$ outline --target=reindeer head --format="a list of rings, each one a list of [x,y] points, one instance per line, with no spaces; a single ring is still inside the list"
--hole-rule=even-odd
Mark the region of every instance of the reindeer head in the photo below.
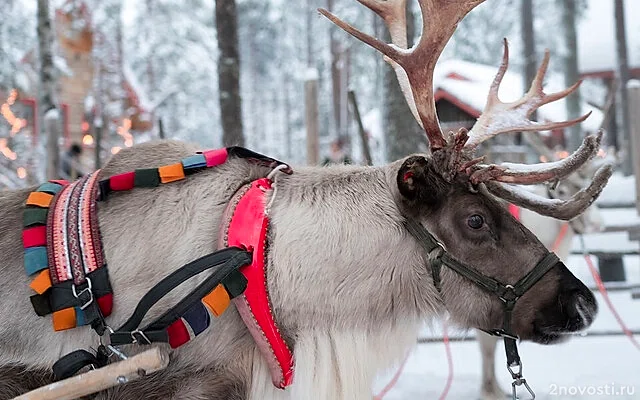
[[[548,51],[529,90],[520,100],[510,103],[501,102],[498,97],[498,90],[508,67],[508,47],[505,39],[503,61],[490,88],[485,110],[470,132],[463,130],[445,135],[441,129],[436,112],[433,89],[433,70],[441,52],[464,16],[484,0],[419,0],[423,19],[422,35],[416,46],[408,50],[405,15],[406,0],[357,0],[383,18],[394,43],[389,45],[356,29],[325,10],[318,10],[342,29],[381,52],[393,67],[413,115],[426,132],[431,150],[430,154],[414,155],[393,164],[397,187],[396,204],[405,217],[427,229],[455,260],[496,281],[511,285],[531,272],[548,253],[540,241],[505,210],[499,198],[554,218],[569,220],[581,214],[601,192],[612,172],[610,164],[600,167],[589,186],[566,199],[548,199],[521,189],[518,185],[530,185],[561,180],[576,171],[597,153],[602,134],[587,137],[578,151],[561,161],[531,165],[504,163],[499,165],[483,163],[485,157],[476,157],[474,153],[479,144],[496,135],[511,132],[557,129],[570,126],[586,119],[588,114],[574,120],[552,123],[539,123],[529,120],[529,116],[539,107],[567,96],[579,86],[579,82],[564,91],[547,95],[543,90],[543,80],[549,61]],[[565,333],[583,329],[591,323],[597,309],[593,295],[562,263],[554,261],[551,269],[520,298],[512,313],[512,331],[521,338],[551,344]],[[477,285],[468,277],[444,267],[439,277],[443,302],[453,319],[462,326],[492,329],[501,326],[503,318],[500,299]]]

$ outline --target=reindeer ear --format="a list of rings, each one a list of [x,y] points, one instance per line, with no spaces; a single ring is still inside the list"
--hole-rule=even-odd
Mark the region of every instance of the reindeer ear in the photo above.
[[[397,182],[400,193],[409,200],[414,200],[423,203],[434,203],[439,200],[444,191],[443,180],[433,168],[430,159],[422,156],[413,156],[405,160],[398,172],[397,177]]]

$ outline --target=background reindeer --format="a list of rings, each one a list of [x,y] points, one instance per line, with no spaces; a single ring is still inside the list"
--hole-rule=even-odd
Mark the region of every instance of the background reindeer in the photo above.
[[[542,243],[503,208],[496,196],[548,216],[570,220],[583,212],[601,191],[612,171],[608,165],[600,169],[590,185],[567,200],[550,200],[524,193],[513,184],[534,184],[565,178],[595,155],[601,137],[588,137],[577,151],[562,162],[537,165],[487,165],[473,155],[478,144],[500,133],[567,126],[585,119],[542,125],[526,119],[535,108],[569,94],[576,86],[551,96],[542,92],[543,65],[529,93],[519,102],[504,104],[497,99],[498,86],[506,69],[507,53],[490,93],[490,102],[474,129],[446,135],[440,130],[433,100],[432,69],[459,21],[481,1],[420,0],[425,23],[419,45],[406,51],[398,40],[406,39],[404,1],[360,1],[385,17],[397,46],[390,46],[360,32],[324,10],[320,11],[334,22],[393,59],[409,103],[427,133],[432,154],[414,155],[380,167],[297,168],[293,175],[277,175],[270,195],[267,277],[273,312],[284,338],[295,353],[295,384],[285,391],[273,388],[269,369],[235,309],[228,310],[210,329],[173,353],[171,363],[166,371],[101,394],[98,398],[195,399],[370,399],[372,381],[381,370],[395,364],[414,343],[423,321],[448,313],[457,325],[492,330],[509,325],[509,332],[525,340],[548,344],[564,339],[566,333],[583,329],[591,323],[598,307],[591,292],[545,249]],[[114,310],[108,322],[116,327],[126,319],[143,293],[174,269],[215,249],[216,237],[225,223],[223,216],[230,198],[239,188],[272,171],[239,159],[234,159],[169,186],[115,195],[100,205],[99,216],[115,299]],[[0,193],[0,249],[4,252],[0,267],[0,362],[5,367],[0,382],[3,397],[25,389],[20,376],[46,379],[42,372],[60,356],[76,348],[94,346],[97,340],[87,328],[51,333],[48,318],[36,318],[27,299],[29,278],[23,273],[20,230],[21,210],[29,191]],[[100,174],[104,177],[137,168],[173,163],[194,152],[194,148],[167,142],[143,145],[118,153]],[[553,260],[519,298],[510,315],[505,317],[503,303],[497,295],[480,287],[478,282],[516,282],[539,268],[545,260]],[[199,282],[188,282],[153,310],[148,318],[155,318]],[[463,266],[485,280],[473,280],[450,268]],[[434,235],[439,244],[428,251],[425,235]],[[136,345],[123,348],[129,353],[137,350]],[[438,274],[437,262],[445,263]]]

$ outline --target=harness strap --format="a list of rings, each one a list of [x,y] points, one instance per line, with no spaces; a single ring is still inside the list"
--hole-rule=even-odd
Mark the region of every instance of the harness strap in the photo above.
[[[75,286],[75,292],[78,297],[74,296],[74,284],[71,279],[53,286],[46,293],[32,295],[30,299],[37,315],[44,316],[58,311],[88,303],[91,299],[91,295],[95,297],[95,302],[99,305],[103,302],[103,298],[107,299],[111,296],[112,290],[109,280],[108,272],[107,268],[100,268],[87,275],[88,281],[81,285]],[[89,286],[89,280],[91,283],[91,291],[86,290]],[[86,307],[85,313],[90,308]]]
[[[430,264],[437,267],[431,271],[437,288],[440,286],[440,278],[439,274],[440,270],[440,264],[444,264],[466,278],[472,281],[486,290],[493,293],[497,293],[503,285],[493,278],[485,276],[476,270],[462,264],[450,256],[444,251],[438,251],[439,247],[444,250],[444,245],[437,241],[433,235],[429,232],[419,223],[408,218],[405,222],[405,227],[414,237],[427,253],[431,260]],[[436,251],[435,257],[430,255]]]
[[[156,168],[139,169],[98,181],[99,170],[71,184],[65,181],[49,181],[28,196],[23,218],[23,239],[25,272],[34,278],[30,286],[36,293],[30,300],[38,316],[42,316],[53,313],[54,330],[69,329],[79,325],[90,324],[102,338],[108,328],[113,344],[168,342],[174,348],[180,346],[206,329],[210,325],[211,314],[216,317],[225,311],[231,300],[243,294],[248,286],[247,278],[237,269],[252,263],[254,246],[242,246],[217,252],[189,264],[164,279],[145,295],[127,322],[115,333],[107,326],[104,317],[111,313],[113,301],[97,218],[97,201],[105,201],[111,192],[131,190],[135,187],[152,187],[185,179],[189,175],[225,163],[230,156],[246,159],[252,163],[288,174],[294,172],[287,164],[241,147],[230,147],[200,152],[177,163]],[[169,292],[188,279],[214,266],[221,267],[181,301],[141,331],[138,327],[151,307]],[[98,359],[106,354],[105,346],[101,344],[98,349],[99,357],[80,351],[68,354],[60,360],[57,376],[72,375],[85,365],[103,366]],[[125,358],[115,347],[109,345],[110,351]]]
[[[518,281],[514,286],[514,292],[519,297],[521,296],[534,285],[552,268],[557,264],[560,260],[556,254],[550,251],[530,272]]]
[[[281,171],[287,174],[292,174],[292,169],[285,163],[241,147],[234,146],[225,148],[204,151],[188,157],[175,164],[154,168],[141,169],[109,177],[99,182],[100,191],[98,201],[105,201],[112,192],[127,191],[137,187],[156,187],[160,185],[185,179],[188,176],[209,168],[215,167],[225,163],[230,156],[246,159],[255,164],[270,168],[282,166]]]
[[[160,281],[142,297],[131,316],[118,330],[133,330],[139,326],[147,312],[160,300],[167,294],[188,279],[201,273],[226,261],[236,254],[244,252],[244,250],[236,247],[232,248],[230,247],[204,256],[185,265],[181,268],[175,271]],[[215,278],[215,275],[210,278]]]
[[[440,285],[440,279],[439,275],[440,267],[438,264],[444,264],[459,274],[475,283],[482,288],[497,295],[504,301],[511,300],[516,300],[528,290],[536,283],[552,268],[560,261],[556,254],[549,252],[539,261],[537,265],[514,285],[506,285],[493,278],[487,276],[453,258],[444,250],[444,246],[436,240],[434,236],[429,232],[419,223],[408,218],[405,222],[406,228],[424,249],[428,255],[433,271],[434,283],[438,288]],[[432,266],[436,266],[435,270]]]
[[[76,350],[59,359],[52,367],[55,380],[61,380],[66,379],[74,375],[83,368],[89,366],[95,368],[99,368],[107,364],[108,358],[104,352],[99,352],[95,355],[85,350]]]
[[[51,181],[44,184],[29,195],[24,212],[23,244],[25,248],[25,269],[28,275],[38,274],[29,286],[37,293],[31,297],[32,304],[38,316],[53,314],[52,321],[55,330],[65,330],[80,325],[91,325],[101,336],[106,326],[103,316],[110,315],[112,308],[112,296],[101,242],[95,207],[98,171],[70,184],[65,181]]]
[[[265,208],[267,193],[272,190],[271,197],[275,192],[275,188],[269,178],[263,178],[252,182],[246,191],[240,190],[235,194],[226,211],[231,218],[226,229],[221,232],[220,247],[237,246],[253,249],[253,263],[241,269],[242,274],[248,279],[249,283],[245,293],[233,301],[240,315],[266,361],[271,374],[273,384],[282,390],[293,382],[294,361],[293,354],[277,325],[271,303],[267,282],[266,256],[269,221]]]
[[[131,343],[149,344],[156,342],[169,342],[172,348],[182,345],[205,330],[210,324],[210,313],[217,317],[223,313],[232,298],[244,292],[247,282],[245,277],[237,270],[242,266],[251,264],[253,254],[239,247],[231,247],[209,254],[191,262],[163,279],[145,294],[129,319],[119,329],[109,334],[112,345],[133,344]],[[141,330],[137,328],[153,305],[178,286],[193,277],[214,267],[219,267],[203,282],[183,299],[146,327]],[[226,304],[220,301],[221,297],[226,300]]]

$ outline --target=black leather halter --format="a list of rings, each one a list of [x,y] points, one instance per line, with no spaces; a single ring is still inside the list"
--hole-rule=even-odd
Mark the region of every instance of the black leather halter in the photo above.
[[[525,293],[531,288],[552,268],[560,261],[556,254],[549,252],[537,263],[535,267],[514,285],[504,284],[479,272],[475,269],[456,260],[447,252],[442,244],[421,224],[408,218],[405,222],[406,228],[426,252],[431,270],[434,284],[437,290],[441,293],[441,283],[440,272],[443,264],[472,282],[484,290],[497,296],[503,304],[504,316],[502,329],[487,330],[480,329],[493,336],[503,337],[507,359],[507,367],[513,379],[512,386],[513,399],[516,399],[516,388],[523,385],[535,400],[535,394],[522,375],[522,363],[518,353],[517,344],[518,336],[511,332],[512,313],[516,303],[521,297]]]

